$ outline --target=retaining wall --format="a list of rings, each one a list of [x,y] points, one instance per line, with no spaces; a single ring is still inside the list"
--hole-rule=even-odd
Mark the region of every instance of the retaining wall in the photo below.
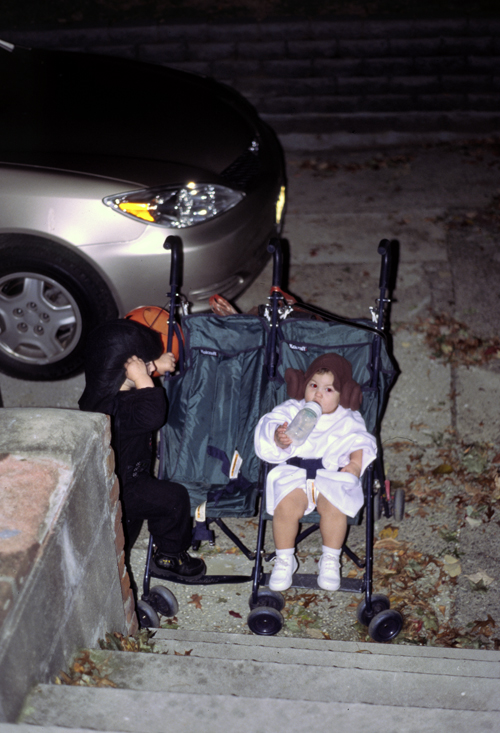
[[[498,19],[384,20],[349,20],[345,19],[232,23],[174,23],[155,26],[52,30],[32,32],[0,32],[0,37],[15,43],[116,55],[169,66],[213,77],[238,89],[253,103],[259,112],[276,130],[287,147],[298,146],[300,136],[325,141],[334,134],[346,140],[391,133],[392,137],[496,133],[500,126],[500,12]]]
[[[47,681],[65,667],[77,648],[95,646],[108,630],[134,634],[137,628],[133,597],[124,560],[124,542],[117,482],[114,472],[114,456],[110,448],[109,419],[103,415],[68,410],[20,408],[0,410],[0,721],[14,722],[27,691],[34,683]]]

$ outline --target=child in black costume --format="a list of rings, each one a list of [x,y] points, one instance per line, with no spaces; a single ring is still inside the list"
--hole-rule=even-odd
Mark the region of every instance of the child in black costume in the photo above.
[[[79,401],[80,410],[100,412],[110,415],[112,420],[112,445],[115,452],[116,470],[120,483],[125,535],[129,552],[139,535],[143,520],[147,520],[149,529],[157,549],[153,557],[151,569],[154,575],[182,582],[188,582],[202,577],[207,570],[203,560],[192,557],[187,552],[192,536],[189,495],[185,487],[177,483],[155,478],[153,474],[154,460],[152,434],[166,422],[167,401],[164,389],[155,386],[151,376],[155,371],[161,375],[175,370],[174,354],[164,353],[160,334],[139,323],[124,319],[102,323],[89,335],[85,364],[86,387]]]

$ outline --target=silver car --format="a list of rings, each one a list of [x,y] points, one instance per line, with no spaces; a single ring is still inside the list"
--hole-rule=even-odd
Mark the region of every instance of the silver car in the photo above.
[[[217,293],[231,300],[243,291],[266,263],[268,239],[281,232],[285,197],[285,175],[282,150],[273,131],[260,119],[252,106],[234,90],[213,80],[159,66],[111,57],[21,48],[0,41],[1,115],[0,156],[0,371],[27,379],[55,379],[67,376],[81,368],[86,335],[100,321],[123,315],[139,305],[164,305],[169,287],[170,254],[162,247],[167,236],[175,233],[183,240],[182,289],[194,311],[207,309],[209,296]]]

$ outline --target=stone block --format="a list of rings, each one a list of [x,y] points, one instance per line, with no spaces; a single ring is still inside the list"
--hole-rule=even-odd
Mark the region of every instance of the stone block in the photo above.
[[[0,630],[0,663],[3,679],[0,695],[0,717],[13,722],[28,688],[36,681],[47,681],[66,664],[76,649],[82,646],[91,646],[108,630],[126,631],[125,612],[114,544],[115,536],[108,496],[114,482],[107,471],[107,449],[102,438],[108,427],[105,416],[68,410],[4,409],[0,411],[0,453],[11,454],[0,463],[3,479],[8,476],[7,486],[12,487],[17,479],[16,511],[10,510],[12,518],[22,515],[18,533],[1,541],[2,581],[11,585],[12,599],[9,604],[8,590],[4,584],[2,610],[6,612]],[[11,545],[6,553],[6,541]]]
[[[440,82],[443,93],[456,93],[483,92],[494,91],[494,84],[493,79],[489,76],[460,75],[452,76],[443,75]],[[498,106],[498,98],[497,100],[497,108]]]
[[[466,109],[466,94],[419,94],[416,99],[415,108],[419,110],[440,111]]]
[[[257,59],[262,60],[283,59],[287,57],[285,41],[274,40],[276,41],[250,42],[238,42],[237,47],[237,56],[241,59]]]
[[[490,56],[493,50],[493,37],[490,35],[480,37],[462,37],[452,38],[446,37],[441,39],[441,50],[443,54],[450,55],[467,55]]]
[[[169,43],[178,41],[189,42],[195,42],[202,43],[210,40],[210,26],[204,23],[168,23],[160,24],[156,27],[156,33],[155,40],[160,43]]]
[[[314,39],[359,39],[365,37],[365,24],[355,21],[340,19],[318,19],[310,22],[311,36]]]
[[[375,58],[388,56],[390,52],[389,40],[384,39],[360,40],[351,40],[339,39],[338,51],[339,57],[368,58]]]
[[[287,55],[289,58],[296,59],[334,58],[338,56],[338,41],[335,39],[327,40],[309,40],[289,41],[287,44]]]
[[[236,58],[236,43],[232,42],[227,43],[191,43],[188,47],[186,60],[195,61],[207,61],[212,62],[227,59],[232,59]]]
[[[443,43],[441,37],[433,37],[429,38],[413,38],[407,39],[391,38],[389,42],[389,50],[390,54],[399,57],[403,56],[410,57],[417,57],[422,56],[426,57],[433,56],[438,56],[443,54]]]
[[[352,77],[350,78],[338,78],[337,85],[339,94],[352,94],[356,95],[373,94],[387,94],[389,90],[389,79],[386,77]]]
[[[387,58],[372,58],[363,60],[362,71],[363,75],[368,76],[402,76],[409,77],[415,73],[415,66],[413,58],[401,56],[399,57],[392,56]]]
[[[406,112],[415,109],[415,104],[411,95],[407,94],[381,94],[379,95],[367,95],[363,101],[362,110],[373,113],[384,112]]]
[[[315,58],[312,62],[312,74],[317,77],[350,76],[354,76],[365,73],[366,68],[365,59],[338,58],[326,59]]]
[[[118,46],[109,45],[103,46],[97,45],[88,49],[88,52],[93,54],[114,56],[120,58],[133,59],[137,59],[137,48],[133,45],[116,45]]]
[[[227,23],[215,23],[207,25],[207,40],[213,43],[254,42],[258,41],[262,35],[260,24],[252,22],[233,23],[229,22]]]
[[[496,54],[489,57],[485,57],[474,55],[469,57],[467,61],[468,61],[467,69],[468,73],[492,74],[497,74],[500,67],[500,45],[496,51]]]
[[[163,64],[168,64],[172,62],[180,62],[188,60],[188,51],[185,43],[179,42],[180,43],[158,44],[140,44],[137,49],[137,56],[139,60],[150,63]]]
[[[467,22],[467,31],[472,35],[491,35],[497,38],[500,38],[500,17],[492,18],[469,18]]]
[[[173,62],[166,64],[171,68],[178,69],[176,70],[207,76],[212,76],[212,67],[210,63],[206,62],[184,61],[186,62]]]
[[[213,64],[213,70],[214,76],[218,79],[242,79],[260,74],[260,61],[255,59],[239,59],[235,60],[216,60]]]
[[[434,56],[414,57],[414,70],[416,74],[428,75],[449,74],[465,74],[470,72],[470,61],[464,57],[460,56],[450,56],[446,57]]]
[[[261,62],[261,73],[269,77],[296,78],[300,78],[307,77],[312,75],[312,65],[310,60],[265,60]]]
[[[402,77],[396,76],[391,78],[388,84],[388,89],[391,93],[400,94],[432,93],[436,94],[442,90],[440,79],[436,76],[406,76]]]

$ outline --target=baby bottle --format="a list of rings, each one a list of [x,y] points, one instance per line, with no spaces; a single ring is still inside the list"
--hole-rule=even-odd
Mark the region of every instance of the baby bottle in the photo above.
[[[318,419],[322,413],[322,409],[320,405],[314,401],[310,401],[305,403],[304,407],[299,411],[285,431],[292,440],[293,445],[298,446],[302,445],[306,440],[313,429]]]

